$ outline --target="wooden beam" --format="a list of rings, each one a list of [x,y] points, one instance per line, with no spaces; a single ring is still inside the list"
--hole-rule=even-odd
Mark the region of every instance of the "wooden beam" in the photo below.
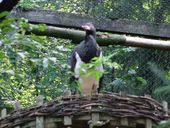
[[[11,15],[14,17],[20,18],[23,17],[27,19],[28,19],[29,22],[34,23],[43,23],[49,25],[60,27],[80,28],[81,25],[88,22],[92,22],[99,31],[101,31],[117,33],[131,34],[157,38],[170,38],[170,25],[168,24],[156,24],[147,22],[137,21],[133,21],[122,19],[116,19],[114,20],[108,19],[104,17],[94,17],[86,15],[75,14],[60,12],[48,10],[40,10],[24,8],[20,9],[18,8],[13,11]]]

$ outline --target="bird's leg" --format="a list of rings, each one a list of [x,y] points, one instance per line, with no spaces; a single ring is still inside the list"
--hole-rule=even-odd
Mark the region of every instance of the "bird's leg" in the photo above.
[[[93,84],[92,89],[92,94],[94,95],[98,94],[98,85],[97,84]]]
[[[103,78],[104,78],[102,75],[99,81],[99,87],[97,88],[98,92],[99,93],[100,93],[102,86],[103,82]]]

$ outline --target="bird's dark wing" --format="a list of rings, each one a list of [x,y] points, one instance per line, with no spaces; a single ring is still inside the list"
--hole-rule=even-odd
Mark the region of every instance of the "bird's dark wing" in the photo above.
[[[75,71],[74,70],[76,64],[76,60],[75,55],[76,50],[74,49],[71,55],[70,62],[71,71]]]
[[[0,3],[0,13],[4,11],[11,11],[12,10],[14,6],[16,6],[19,1],[20,0],[2,0]]]
[[[85,49],[84,48],[83,45],[84,47],[84,41],[81,42],[81,43],[76,46],[73,50],[71,55],[70,62],[71,71],[75,71],[74,70],[76,63],[76,59],[75,55],[76,51],[81,57],[81,51]]]
[[[75,51],[76,50],[73,50],[71,56],[70,60],[70,64],[71,72],[74,72],[74,69],[76,64]],[[74,80],[75,82],[75,76],[73,75],[72,74],[69,81],[71,84]]]

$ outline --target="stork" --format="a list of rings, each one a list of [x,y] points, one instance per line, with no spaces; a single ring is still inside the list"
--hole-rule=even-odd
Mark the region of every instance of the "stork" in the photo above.
[[[95,93],[98,91],[100,80],[97,79],[93,76],[88,76],[84,75],[82,76],[80,72],[81,72],[81,65],[85,63],[89,63],[94,57],[101,57],[102,55],[102,51],[98,44],[97,45],[96,38],[96,30],[92,23],[87,23],[81,26],[85,30],[86,34],[85,39],[76,46],[73,50],[71,57],[71,65],[70,63],[71,69],[74,73],[74,77],[79,83],[81,87],[81,91],[83,95],[92,95],[90,94]],[[103,66],[102,64],[94,68],[94,70],[99,70],[97,71],[103,72]],[[85,70],[88,71],[88,69]],[[101,80],[101,77],[100,78]]]

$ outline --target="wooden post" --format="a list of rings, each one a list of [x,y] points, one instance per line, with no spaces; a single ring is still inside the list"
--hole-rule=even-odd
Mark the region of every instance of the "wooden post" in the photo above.
[[[93,128],[93,126],[96,122],[100,120],[100,114],[96,112],[92,112],[91,115],[91,122],[89,123],[89,127],[92,128]],[[98,109],[98,106],[91,106],[92,111],[93,110]]]
[[[70,128],[70,125],[72,125],[72,118],[69,116],[64,116],[64,125],[69,127],[66,128]]]
[[[145,96],[143,97],[150,98],[151,98],[151,95],[145,94]]]
[[[20,101],[16,101],[14,104],[14,108],[17,110],[21,108]]]
[[[71,128],[72,122],[72,118],[69,116],[64,116],[64,125],[68,127],[66,128]],[[71,91],[69,90],[65,90],[63,94],[64,97],[67,98],[65,97],[69,98],[70,95],[71,97]]]
[[[72,122],[72,118],[69,116],[64,116],[64,125],[68,127],[66,128],[71,128]]]
[[[71,91],[69,90],[65,90],[63,94],[64,97],[67,97],[71,96]]]
[[[15,126],[17,127],[13,127],[16,128],[22,128],[19,126]]]
[[[152,128],[152,120],[150,119],[146,119],[145,126],[145,128]],[[151,95],[149,95],[145,94],[146,99],[147,98],[151,98]]]
[[[146,119],[146,123],[145,128],[152,128],[152,120],[150,119]]]
[[[41,95],[40,94],[37,98],[37,106],[39,106],[43,105],[44,101],[44,97]]]
[[[14,104],[14,109],[18,111],[15,113],[19,115],[20,113],[19,109],[21,108],[21,104],[20,101],[16,101]],[[19,126],[20,125],[13,127],[15,128],[22,128]],[[16,123],[19,119],[16,119],[18,120],[15,120]]]
[[[41,116],[37,116],[36,119],[36,128],[44,128],[44,118]]]
[[[128,126],[129,122],[128,124],[128,118],[121,118],[121,121],[120,122],[122,126]]]
[[[99,113],[92,113],[91,117],[93,122],[99,121],[100,119],[99,120],[100,116],[99,118]]]
[[[165,116],[168,117],[169,116],[168,113],[168,103],[165,101],[162,102],[164,113],[165,111]]]
[[[6,108],[5,108],[1,110],[1,118],[5,118],[7,114],[7,112]]]
[[[127,96],[127,92],[125,91],[121,91],[120,90],[119,95],[124,97]]]
[[[42,116],[37,116],[36,119],[36,128],[44,128],[44,117]],[[43,101],[44,97],[41,95],[40,94],[37,98],[37,106],[39,106],[43,105]]]

